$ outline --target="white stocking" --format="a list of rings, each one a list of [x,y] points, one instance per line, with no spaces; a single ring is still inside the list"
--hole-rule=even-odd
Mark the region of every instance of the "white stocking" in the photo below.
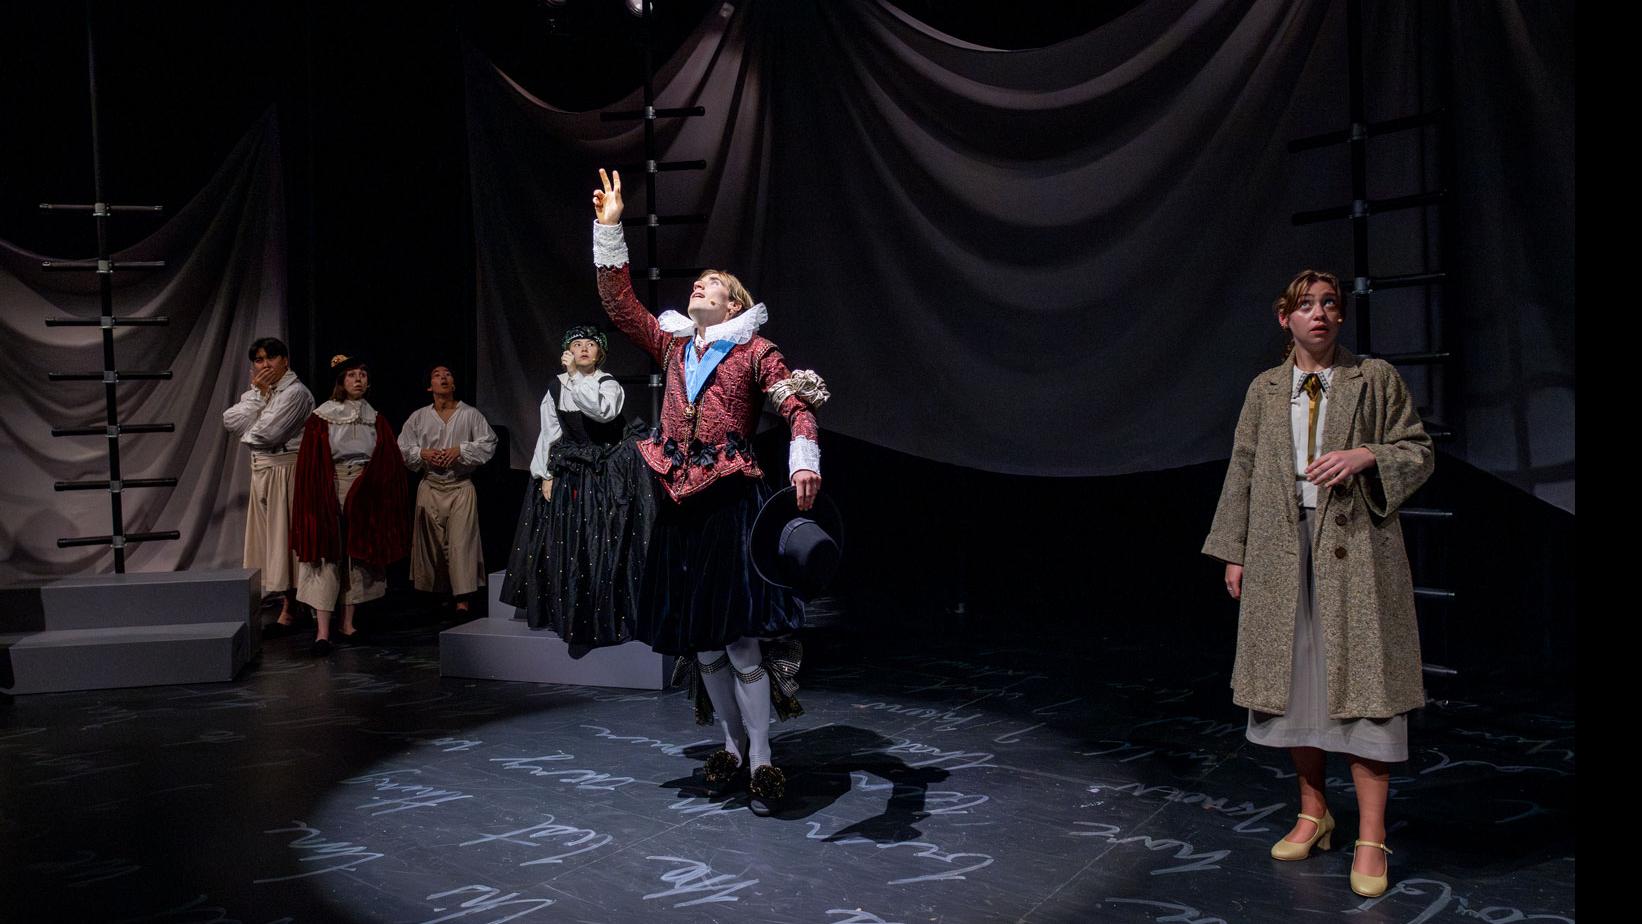
[[[746,765],[745,735],[741,728],[742,720],[735,689],[736,685],[728,659],[724,651],[703,651],[696,654],[702,684],[706,690],[725,736],[725,749],[736,756],[742,765]]]
[[[751,770],[770,764],[769,726],[771,709],[770,678],[762,666],[762,652],[760,640],[745,636],[729,646],[726,651],[735,673],[735,695],[749,743],[747,767]]]

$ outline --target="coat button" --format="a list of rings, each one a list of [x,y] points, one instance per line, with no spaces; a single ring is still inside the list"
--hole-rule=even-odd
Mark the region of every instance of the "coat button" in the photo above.
[[[1344,559],[1347,555],[1347,549],[1343,546],[1339,546],[1334,549],[1334,554],[1337,559]]]
[[[1344,514],[1338,514],[1335,519],[1336,525],[1344,527],[1348,524],[1348,517]]]

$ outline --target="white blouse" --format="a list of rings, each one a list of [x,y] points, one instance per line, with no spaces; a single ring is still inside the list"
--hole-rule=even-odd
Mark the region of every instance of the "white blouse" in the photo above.
[[[442,420],[432,405],[419,409],[408,418],[399,436],[398,443],[406,464],[412,471],[425,471],[425,477],[438,482],[453,482],[465,478],[494,455],[498,439],[484,416],[476,408],[458,401],[449,421]],[[445,468],[431,467],[420,455],[420,449],[441,449],[458,447],[461,455],[452,466]]]
[[[545,395],[540,405],[540,430],[530,467],[532,474],[537,478],[549,478],[548,461],[552,444],[562,437],[563,430],[556,411],[578,411],[590,419],[601,423],[613,420],[620,414],[625,398],[625,391],[618,381],[599,372],[589,375],[572,372],[559,374],[560,388],[560,400],[556,409],[553,404],[551,390]]]
[[[377,411],[364,400],[347,400],[341,402],[330,400],[315,408],[314,413],[329,424],[329,440],[333,462],[339,464],[364,464],[372,457],[376,442],[375,426]]]
[[[1293,370],[1291,406],[1291,428],[1293,439],[1298,492],[1301,507],[1316,508],[1318,486],[1304,477],[1310,462],[1306,459],[1310,403],[1310,396],[1301,389],[1301,384],[1308,374],[1296,366]],[[1326,415],[1329,404],[1328,394],[1334,371],[1332,367],[1318,371],[1323,387],[1319,398],[1315,440],[1316,452],[1319,457],[1326,451],[1322,443]]]

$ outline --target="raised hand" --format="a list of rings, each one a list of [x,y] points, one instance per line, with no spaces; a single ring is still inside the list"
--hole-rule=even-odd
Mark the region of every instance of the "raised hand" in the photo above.
[[[601,167],[599,172],[602,188],[593,191],[593,203],[596,219],[600,224],[615,225],[620,223],[623,210],[622,190],[619,171],[608,172]]]

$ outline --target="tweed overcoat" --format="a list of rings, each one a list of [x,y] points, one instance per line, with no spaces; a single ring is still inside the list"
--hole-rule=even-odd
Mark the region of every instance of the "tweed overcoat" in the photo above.
[[[1397,509],[1430,475],[1434,462],[1432,447],[1404,381],[1390,364],[1378,359],[1362,359],[1339,347],[1317,454],[1366,446],[1374,455],[1376,466],[1319,495],[1313,526],[1314,615],[1322,624],[1327,668],[1328,712],[1333,719],[1386,718],[1424,705],[1424,692],[1412,582]],[[1293,359],[1257,376],[1249,387],[1237,426],[1231,460],[1203,554],[1244,567],[1236,652],[1231,682],[1235,704],[1279,715],[1287,711],[1300,574],[1297,555],[1298,503],[1291,412]]]

